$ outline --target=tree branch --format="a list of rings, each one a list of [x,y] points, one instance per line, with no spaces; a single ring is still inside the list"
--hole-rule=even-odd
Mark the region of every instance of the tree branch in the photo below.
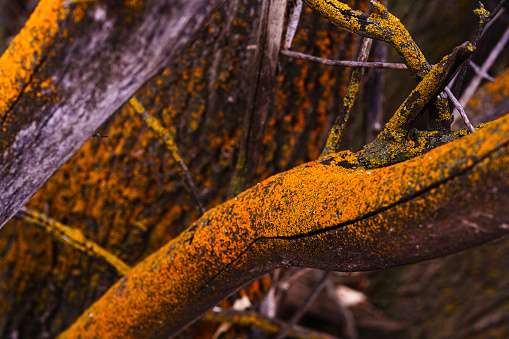
[[[81,252],[87,256],[99,261],[107,264],[114,269],[119,277],[124,276],[132,268],[123,261],[94,242],[85,238],[81,230],[72,228],[61,223],[51,218],[43,216],[43,215],[33,210],[23,207],[17,212],[16,216],[24,221],[38,226],[51,235],[59,241],[64,243]]]
[[[221,310],[215,311],[208,312],[202,319],[205,321],[218,322],[226,322],[243,326],[254,326],[257,328],[261,329],[270,334],[277,334],[285,325],[284,323],[276,319],[262,316],[253,312],[242,312],[231,310]],[[288,333],[288,338],[305,339],[311,338],[322,339],[339,339],[328,334],[314,331],[298,326],[294,326],[292,331]]]
[[[386,125],[382,133],[379,138],[385,138],[390,135],[395,140],[401,140],[408,135],[408,133],[415,122],[422,114],[426,106],[432,102],[452,78],[459,68],[473,52],[474,48],[470,43],[466,42],[454,49],[452,53],[442,59],[426,76],[411,93]]]
[[[374,62],[342,60],[335,60],[325,59],[311,55],[306,54],[288,50],[281,50],[280,53],[289,57],[317,62],[325,65],[334,66],[356,67],[373,68],[395,69],[398,70],[407,70],[408,68],[405,64],[401,63]]]
[[[357,68],[353,71],[341,109],[329,133],[326,144],[320,156],[321,157],[328,155],[328,154],[338,152],[340,144],[349,116],[354,104],[356,95],[359,89],[360,83],[364,74],[364,68]],[[361,50],[358,57],[358,61],[365,62],[368,58],[373,40],[368,38],[364,38],[361,45]]]
[[[410,71],[412,75],[417,81],[421,81],[431,70],[431,66],[426,60],[420,49],[411,37],[409,33],[400,20],[390,13],[383,5],[376,1],[370,0],[374,8],[374,12],[369,16],[359,11],[353,10],[347,5],[336,0],[325,1],[323,0],[304,0],[307,4],[318,12],[324,17],[333,23],[361,36],[383,41],[389,43],[398,53]],[[446,97],[441,95],[431,104],[430,119],[430,129],[437,130],[446,131],[450,130],[451,118]]]
[[[509,116],[505,116],[476,133],[437,148],[424,155],[397,165],[373,170],[351,169],[343,153],[334,154],[317,162],[312,162],[272,177],[208,212],[177,238],[140,263],[83,314],[61,338],[97,337],[102,333],[115,333],[120,337],[159,337],[175,335],[217,303],[247,283],[278,267],[295,266],[344,271],[374,270],[422,261],[456,252],[508,234],[506,209],[509,202]],[[459,204],[465,204],[465,194],[469,195],[470,209],[460,215],[454,209]],[[464,223],[463,218],[486,230],[480,233]],[[484,218],[479,211],[489,211],[493,218]]]

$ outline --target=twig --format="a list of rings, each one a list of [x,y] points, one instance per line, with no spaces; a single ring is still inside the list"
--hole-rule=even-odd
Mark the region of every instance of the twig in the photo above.
[[[346,339],[355,339],[358,337],[355,320],[351,311],[346,307],[343,304],[339,298],[335,290],[335,286],[329,278],[326,284],[326,290],[329,295],[336,305],[341,315],[343,321],[344,331],[344,335]]]
[[[425,77],[410,94],[386,125],[383,131],[378,138],[383,139],[389,137],[395,141],[402,141],[407,135],[410,129],[423,112],[424,108],[440,93],[451,79],[462,64],[473,52],[473,47],[470,43],[467,42],[455,48],[452,53],[442,59]]]
[[[487,73],[496,60],[498,56],[502,51],[507,43],[509,39],[509,26],[504,33],[483,64],[481,68],[479,73],[483,74]],[[463,106],[467,104],[468,101],[474,93],[480,83],[482,79],[481,75],[477,74],[471,81],[470,83],[463,93],[459,101]]]
[[[312,292],[308,295],[306,299],[299,309],[294,315],[290,321],[286,325],[278,334],[275,339],[281,339],[285,338],[292,329],[299,321],[316,298],[319,294],[325,285],[330,274],[330,272],[324,272],[323,276]]]
[[[483,71],[483,69],[472,61],[471,61],[469,65],[473,69],[475,73],[484,79],[489,80],[487,81],[493,82],[494,80],[494,78],[487,73],[488,72]]]
[[[329,133],[326,144],[320,156],[322,157],[332,153],[338,152],[343,133],[355,100],[356,93],[358,92],[360,82],[364,73],[364,68],[356,68],[353,72],[347,90],[347,92],[343,101],[343,105]],[[373,40],[369,38],[364,38],[362,42],[360,53],[359,52],[358,60],[362,62],[368,58],[372,43]]]
[[[408,68],[405,64],[401,63],[374,62],[348,61],[350,60],[334,60],[326,59],[306,54],[288,50],[281,50],[280,53],[287,56],[299,59],[302,59],[317,62],[325,65],[334,66],[356,67],[371,68],[380,68],[402,70],[407,70]]]
[[[489,21],[485,26],[481,34],[480,38],[482,38],[493,23],[504,13],[505,10],[506,9],[501,7],[505,1],[505,0],[501,2],[500,2],[497,7],[493,12],[492,14],[495,14]]]
[[[87,256],[107,264],[115,270],[119,276],[123,276],[127,274],[130,269],[130,267],[115,255],[101,247],[96,243],[90,240],[86,239],[81,230],[69,227],[49,217],[38,212],[25,207],[23,207],[16,213],[16,218],[23,220],[25,222],[33,224],[41,228],[46,232],[50,234],[57,240],[68,245],[86,255]]]
[[[300,17],[302,9],[302,0],[295,0],[295,2],[294,6],[290,9],[289,22],[287,26],[287,29],[285,37],[284,45],[284,49],[287,50],[291,48],[291,45],[296,32]]]
[[[480,84],[484,74],[486,74],[493,64],[498,56],[501,52],[509,39],[509,27],[508,27],[501,38],[491,52],[479,70],[475,76],[471,80],[469,84],[463,93],[459,101],[462,106],[466,106],[466,105],[477,89]],[[453,114],[456,118],[459,110],[455,110]],[[453,124],[456,125],[456,122]]]
[[[456,108],[459,112],[465,124],[471,133],[475,133],[475,129],[470,122],[462,106],[459,101],[455,98],[453,94],[449,88],[445,87],[444,90],[447,95],[451,101],[452,101]]]
[[[379,2],[372,0],[370,1],[373,7],[373,13],[368,16],[364,13],[352,9],[347,5],[339,1],[305,0],[308,4],[320,13],[324,17],[333,23],[361,36],[384,41],[390,44],[398,53],[404,62],[409,68],[410,73],[417,81],[421,81],[431,70],[431,66],[427,61],[419,47],[412,38],[404,25]],[[446,131],[450,131],[451,115],[447,100],[444,95],[437,95],[430,104],[430,117],[429,128],[433,130]]]
[[[479,24],[474,34],[472,41],[472,44],[475,48],[480,39],[484,32],[485,28],[489,26],[490,22],[496,17],[498,13],[501,9],[506,0],[501,0],[491,15],[486,9],[485,11],[484,6],[480,1],[479,3],[480,7],[473,11],[478,15],[479,19]],[[470,56],[469,58],[463,67],[459,70],[457,78],[452,92],[457,96],[459,96],[468,67],[468,63],[472,60]],[[461,99],[460,98],[460,102],[463,103]]]
[[[240,326],[252,326],[261,329],[270,334],[276,334],[285,326],[282,321],[275,319],[270,319],[254,312],[238,311],[227,309],[222,309],[218,307],[214,307],[213,311],[209,312],[202,318],[204,321],[217,322],[226,322]],[[294,326],[292,330],[287,335],[291,338],[299,338],[306,339],[310,338],[323,339],[339,339],[336,337],[328,334],[315,331],[299,326]]]
[[[180,155],[173,136],[167,129],[165,129],[159,121],[148,114],[142,104],[134,97],[132,97],[129,102],[132,107],[144,120],[147,125],[155,132],[158,137],[162,139],[179,169],[179,173],[185,184],[191,196],[197,207],[202,214],[206,211],[199,197],[197,189],[188,169]]]

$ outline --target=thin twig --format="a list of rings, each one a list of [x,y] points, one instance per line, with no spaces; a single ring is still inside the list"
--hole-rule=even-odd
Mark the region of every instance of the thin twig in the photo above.
[[[505,1],[505,0],[501,2],[493,12],[492,14],[495,14],[489,21],[485,26],[481,34],[480,38],[482,38],[493,23],[505,12],[505,8],[500,7],[502,6]]]
[[[491,21],[496,17],[498,13],[501,9],[506,0],[501,0],[495,9],[492,13],[490,13],[484,9],[484,5],[480,2],[479,3],[480,7],[474,11],[479,17],[479,24],[474,34],[472,41],[472,44],[475,48],[480,39],[483,34],[485,29],[489,26],[490,21]],[[468,67],[469,62],[470,62],[472,57],[469,57],[467,61],[460,69],[458,73],[454,87],[452,92],[457,96],[459,96]]]
[[[255,327],[264,331],[270,334],[276,334],[285,326],[282,321],[275,319],[271,319],[251,311],[239,311],[228,309],[223,309],[219,307],[214,307],[212,311],[209,312],[201,319],[205,321],[216,322],[226,322],[240,326],[249,327]],[[299,326],[294,326],[292,330],[288,335],[289,338],[298,338],[303,339],[307,338],[326,339],[339,339],[332,335],[312,330]]]
[[[448,87],[445,87],[444,90],[447,95],[451,101],[452,101],[456,108],[459,112],[465,124],[471,133],[475,133],[475,129],[470,122],[462,106],[458,100],[456,99],[451,91]]]
[[[197,207],[202,214],[206,211],[199,197],[198,191],[188,168],[179,153],[173,135],[166,129],[162,125],[159,121],[148,114],[142,104],[134,97],[132,97],[129,102],[131,106],[144,120],[147,125],[155,132],[158,137],[162,139],[179,169],[179,173]]]
[[[335,287],[330,278],[326,283],[326,290],[329,295],[336,305],[341,315],[343,322],[344,333],[345,339],[355,339],[358,337],[355,320],[352,313],[349,308],[344,305],[339,298],[336,292]]]
[[[479,73],[482,74],[487,73],[496,60],[499,55],[502,51],[509,40],[509,26],[500,39],[497,44],[493,49],[488,57],[483,64],[481,68]],[[473,94],[478,87],[483,77],[477,74],[471,81],[469,85],[465,90],[462,95],[459,101],[462,105],[466,105],[466,104]]]
[[[321,291],[324,287],[331,272],[324,272],[324,273],[321,279],[315,287],[313,291],[309,294],[304,302],[299,309],[294,315],[290,321],[286,325],[278,334],[275,339],[281,339],[285,338],[292,329],[299,321],[313,302],[318,296]]]
[[[302,9],[302,0],[295,0],[295,3],[290,10],[289,20],[285,37],[284,45],[284,49],[287,50],[291,48],[291,45],[296,32],[300,17]]]
[[[404,70],[408,69],[406,65],[402,63],[373,62],[366,62],[343,60],[334,60],[326,59],[306,54],[288,50],[281,50],[280,53],[287,56],[299,59],[302,59],[317,62],[325,65],[334,66],[356,67],[371,68],[380,68],[391,69]]]
[[[478,75],[484,79],[489,80],[487,81],[493,82],[494,80],[494,78],[487,73],[488,72],[483,71],[483,69],[472,61],[470,63],[470,67],[475,71],[476,75]]]
[[[466,106],[466,105],[475,92],[479,86],[483,78],[483,74],[487,74],[489,70],[496,60],[498,56],[502,51],[507,43],[509,39],[509,26],[500,39],[497,44],[493,49],[481,67],[476,73],[477,73],[472,79],[460,98],[459,102],[462,106]],[[453,111],[453,116],[457,117],[457,113],[462,113],[458,110]],[[454,126],[456,127],[456,122],[454,122]]]
[[[51,235],[57,240],[79,251],[89,257],[98,260],[99,262],[108,264],[110,267],[114,269],[119,276],[123,276],[127,274],[131,267],[128,265],[119,258],[96,243],[90,240],[86,239],[81,230],[67,226],[43,214],[25,207],[23,207],[16,213],[16,218],[23,220],[23,221],[37,226],[42,229],[47,233]]]
[[[359,85],[364,73],[364,68],[355,68],[352,74],[341,109],[329,133],[326,144],[320,156],[322,157],[332,153],[338,152],[340,144],[351,110],[352,110],[356,95],[359,89]],[[359,62],[364,62],[368,58],[373,40],[369,38],[364,38],[362,42],[361,49],[358,58]]]

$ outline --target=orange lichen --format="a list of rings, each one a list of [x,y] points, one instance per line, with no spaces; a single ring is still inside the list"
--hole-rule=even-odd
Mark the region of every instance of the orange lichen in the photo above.
[[[404,25],[381,4],[376,1],[372,1],[375,10],[372,14],[368,16],[359,11],[352,10],[348,5],[336,0],[329,1],[317,0],[309,0],[308,3],[323,16],[332,22],[362,36],[380,40],[389,43],[398,53],[404,62],[408,67],[413,77],[420,81],[431,69],[420,49],[411,37]],[[450,115],[448,111],[448,102],[444,96],[440,96],[432,105],[432,110],[430,127],[437,130],[449,130],[450,120]]]
[[[21,31],[15,38],[4,53],[0,58],[0,89],[0,115],[8,114],[11,105],[21,93],[28,82],[34,71],[44,56],[46,48],[50,45],[53,39],[60,29],[59,23],[65,19],[69,10],[63,7],[65,0],[42,0],[37,7]]]
[[[341,251],[367,251],[360,267],[371,268],[369,256],[390,258],[397,253],[397,248],[407,242],[404,230],[410,225],[384,222],[383,217],[388,213],[408,221],[416,220],[445,201],[451,192],[447,185],[458,176],[468,174],[467,182],[483,184],[482,178],[501,168],[506,168],[509,161],[509,115],[477,133],[451,143],[405,163],[374,170],[345,168],[341,165],[354,155],[349,152],[335,154],[318,162],[311,162],[272,177],[208,212],[185,232],[134,268],[125,278],[114,286],[75,323],[62,337],[85,337],[115,330],[118,336],[135,337],[162,334],[174,334],[195,316],[220,300],[232,289],[249,279],[250,274],[256,276],[274,267],[287,265],[296,256],[309,263],[334,269],[342,269]],[[393,232],[395,236],[380,243],[372,241],[382,233]],[[327,234],[340,236],[335,247],[330,247]],[[456,191],[465,187],[454,180]],[[265,265],[264,258],[271,259],[270,263]],[[327,258],[324,263],[316,258]]]

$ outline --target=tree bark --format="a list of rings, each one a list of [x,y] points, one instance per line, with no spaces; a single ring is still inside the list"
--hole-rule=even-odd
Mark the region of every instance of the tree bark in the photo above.
[[[476,133],[437,148],[422,156],[397,165],[369,171],[344,169],[344,153],[337,153],[325,162],[309,163],[272,177],[208,212],[178,237],[139,264],[81,316],[61,338],[92,337],[114,332],[120,337],[158,337],[175,335],[214,305],[244,285],[279,267],[295,266],[344,271],[375,270],[427,260],[463,250],[509,233],[506,207],[509,202],[509,185],[506,179],[509,172],[509,115]]]
[[[28,203],[29,207],[64,224],[80,230],[84,236],[132,266],[168,242],[198,218],[198,214],[176,170],[175,164],[165,146],[127,104],[119,110],[97,130],[105,137],[92,137],[38,192]],[[252,44],[253,18],[259,11],[259,2],[242,2],[236,7],[230,2],[220,9],[201,30],[191,46],[141,88],[135,95],[151,116],[158,119],[175,136],[175,142],[196,183],[200,197],[207,207],[216,206],[225,200],[239,146],[241,119],[239,104],[244,97],[243,77],[253,51],[246,48]],[[39,337],[53,337],[68,327],[82,311],[101,296],[119,278],[105,264],[82,254],[28,223],[13,219],[0,232],[0,336]],[[264,139],[263,156],[256,172],[257,181],[301,163],[317,158],[328,129],[327,116],[335,114],[335,99],[340,97],[350,71],[342,68],[324,68],[317,64],[280,57],[281,71],[273,92],[275,105],[270,109]],[[295,36],[294,46],[297,50],[318,53],[323,57],[352,58],[356,49],[340,47],[343,40],[347,45],[356,40],[346,32],[337,30],[318,15],[309,11],[301,20],[300,24],[308,33]],[[253,288],[255,294],[262,292]]]
[[[2,203],[0,210],[0,225],[3,226],[62,164],[67,161],[96,130],[102,124],[130,98],[140,86],[152,77],[181,52],[192,39],[194,34],[224,0],[207,1],[157,0],[142,2],[106,1],[69,3],[65,1],[43,0],[23,30],[15,39],[2,58],[3,90],[0,98],[2,123],[0,153],[2,157],[1,165],[0,192]]]

